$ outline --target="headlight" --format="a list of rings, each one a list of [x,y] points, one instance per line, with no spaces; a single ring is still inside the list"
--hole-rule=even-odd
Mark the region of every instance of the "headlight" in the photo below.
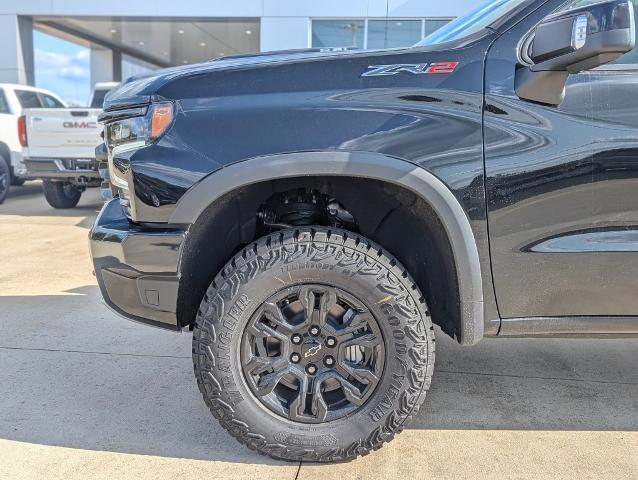
[[[120,153],[145,147],[165,133],[173,121],[174,109],[172,102],[150,104],[145,115],[119,119],[106,124],[104,132],[106,144],[110,152],[109,159],[109,175],[111,184],[115,187],[114,193],[119,197],[119,201],[127,216],[131,217],[131,196],[128,177],[129,177],[130,165],[126,155],[119,156]]]
[[[150,106],[145,116],[128,118],[111,122],[106,125],[106,140],[107,146],[111,149],[120,146],[125,149],[128,146],[137,148],[147,145],[162,135],[170,125],[173,119],[174,111],[172,103],[157,103]]]

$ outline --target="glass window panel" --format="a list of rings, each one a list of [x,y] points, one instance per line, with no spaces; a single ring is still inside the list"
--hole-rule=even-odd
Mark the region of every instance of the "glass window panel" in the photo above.
[[[92,98],[91,105],[88,106],[91,108],[102,108],[103,106],[104,101],[105,97],[109,90],[103,89],[99,89],[94,91],[94,94]]]
[[[42,107],[39,97],[37,92],[31,91],[19,90],[15,90],[16,95],[22,108],[38,108]]]
[[[364,20],[313,20],[312,25],[312,47],[350,47],[363,48],[364,42]]]
[[[5,95],[4,90],[0,89],[0,114],[11,114],[10,109]]]
[[[450,22],[450,20],[440,20],[426,19],[425,21],[424,34],[424,38],[433,33],[442,27]]]
[[[390,48],[411,46],[418,42],[421,38],[421,20],[369,20],[368,25],[368,40],[367,47],[372,49],[377,48]]]
[[[44,105],[47,108],[64,108],[65,106],[59,101],[53,97],[47,94],[41,94]]]
[[[449,23],[445,28],[440,28],[435,35],[426,36],[419,44],[421,46],[433,45],[465,38],[475,34],[483,30],[498,19],[505,17],[517,9],[530,0],[487,0],[473,10]]]

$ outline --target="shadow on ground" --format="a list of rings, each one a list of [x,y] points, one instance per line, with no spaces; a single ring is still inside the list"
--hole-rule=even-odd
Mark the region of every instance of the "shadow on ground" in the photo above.
[[[4,333],[0,341],[0,438],[40,444],[105,451],[250,463],[273,463],[241,446],[220,428],[204,405],[192,374],[189,333],[173,333],[138,325],[116,317],[101,304],[96,286],[86,286],[62,296],[0,297],[0,327]],[[461,348],[438,331],[436,375],[424,408],[409,429],[604,430],[638,431],[638,340],[534,340],[490,339],[473,348]]]
[[[75,208],[67,209],[55,209],[47,203],[42,190],[42,186],[41,182],[27,182],[23,186],[17,187],[11,187],[9,194],[4,203],[0,205],[0,215],[11,216],[9,215],[48,217],[56,218],[63,217],[79,218],[80,220],[76,225],[87,229],[91,227],[97,212],[101,209],[103,202],[98,189],[94,188],[88,189],[83,193],[79,203]]]
[[[21,186],[17,187],[10,187],[9,193],[7,197],[7,200],[30,196],[35,195],[43,195],[42,190],[42,186],[41,182],[27,182]]]

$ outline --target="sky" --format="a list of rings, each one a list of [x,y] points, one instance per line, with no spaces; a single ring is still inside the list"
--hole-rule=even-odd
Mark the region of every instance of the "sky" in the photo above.
[[[50,90],[69,103],[81,105],[86,105],[90,94],[90,49],[51,36],[35,30],[33,36],[34,46],[35,80],[36,86]]]

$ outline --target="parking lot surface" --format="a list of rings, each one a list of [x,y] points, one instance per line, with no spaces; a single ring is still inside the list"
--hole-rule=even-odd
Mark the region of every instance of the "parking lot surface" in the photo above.
[[[354,462],[332,465],[284,463],[264,458],[246,449],[222,430],[207,410],[195,385],[190,357],[191,334],[165,332],[120,319],[102,305],[89,260],[87,234],[101,203],[96,190],[86,192],[77,209],[57,212],[46,204],[38,183],[12,189],[0,212],[0,479],[163,479],[186,478],[280,479],[499,478],[638,478],[638,339],[488,339],[471,348],[461,348],[438,331],[434,381],[425,406],[414,423],[386,447]]]

